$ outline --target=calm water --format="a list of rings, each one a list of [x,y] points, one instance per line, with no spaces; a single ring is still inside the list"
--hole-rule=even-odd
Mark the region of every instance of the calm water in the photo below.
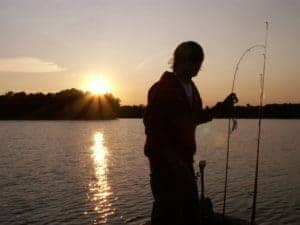
[[[0,121],[0,224],[140,224],[148,219],[151,211],[152,198],[149,185],[149,175],[148,163],[143,154],[144,133],[142,121],[137,119],[129,120],[123,120],[90,122],[82,121],[77,122],[65,121],[34,121]],[[259,224],[300,224],[300,136],[300,120],[263,120],[263,133],[257,214],[257,220]],[[232,149],[230,155],[230,163],[228,204],[227,213],[242,218],[248,219],[250,214],[256,146],[257,120],[239,120],[238,129],[232,136]],[[198,150],[195,160],[206,159],[208,164],[206,171],[206,185],[207,195],[213,200],[215,209],[221,212],[223,192],[227,120],[217,120],[198,128],[197,133]]]

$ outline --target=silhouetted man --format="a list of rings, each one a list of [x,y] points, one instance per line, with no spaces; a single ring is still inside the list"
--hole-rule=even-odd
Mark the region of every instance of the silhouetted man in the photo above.
[[[175,50],[173,60],[173,72],[164,72],[159,81],[154,84],[150,89],[148,93],[148,102],[143,120],[144,121],[146,137],[145,149],[145,154],[149,159],[151,172],[150,177],[151,188],[154,199],[151,221],[152,225],[193,225],[200,224],[199,219],[199,204],[198,193],[193,164],[193,156],[196,150],[195,131],[197,125],[211,121],[214,115],[232,107],[236,99],[236,94],[231,94],[221,103],[219,103],[211,109],[204,110],[202,107],[202,101],[198,91],[192,79],[199,72],[204,58],[204,54],[201,46],[197,42],[189,41],[180,44]]]

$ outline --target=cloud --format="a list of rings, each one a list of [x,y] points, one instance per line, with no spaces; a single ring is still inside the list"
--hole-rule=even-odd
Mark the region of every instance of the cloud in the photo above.
[[[27,57],[16,57],[12,58],[0,58],[0,72],[10,72],[31,73],[39,73],[58,72],[62,72],[67,70],[67,69],[56,64],[52,62],[48,62],[43,60],[39,58]]]

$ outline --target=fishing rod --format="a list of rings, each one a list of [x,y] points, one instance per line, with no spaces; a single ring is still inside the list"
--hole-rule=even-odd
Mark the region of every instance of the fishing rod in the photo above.
[[[258,145],[257,152],[259,153],[260,136],[261,132],[260,132],[262,113],[262,102],[264,85],[264,81],[266,62],[266,54],[268,31],[268,27],[269,23],[265,21],[266,27],[265,43],[263,44],[256,44],[246,49],[240,57],[236,65],[234,72],[233,80],[232,84],[231,93],[233,93],[235,89],[235,85],[238,72],[241,63],[245,56],[255,49],[262,49],[264,50],[264,54],[263,74],[262,72],[261,77],[260,110],[259,122],[258,139]],[[228,183],[228,170],[229,164],[230,142],[230,138],[231,134],[233,131],[236,124],[236,120],[234,120],[232,116],[228,119],[227,140],[226,159],[225,174],[224,193],[223,204],[223,208],[222,213],[224,218],[225,217],[226,207],[227,189]],[[254,189],[253,207],[254,211],[252,214],[251,218],[255,219],[255,210],[257,190],[257,186],[258,166],[258,160],[259,154],[257,154],[257,158],[256,171]],[[231,121],[233,121],[233,127],[231,127]]]
[[[253,225],[255,224],[256,208],[257,191],[258,183],[259,160],[260,147],[261,131],[261,126],[263,114],[263,108],[264,88],[264,84],[266,67],[267,53],[267,47],[269,23],[267,21],[265,22],[266,26],[266,31],[265,38],[263,60],[264,58],[263,65],[263,69],[260,79],[261,77],[260,84],[261,84],[260,91],[260,101],[258,127],[257,149],[256,154],[256,163],[255,176],[254,183],[253,200],[251,217],[250,224]]]

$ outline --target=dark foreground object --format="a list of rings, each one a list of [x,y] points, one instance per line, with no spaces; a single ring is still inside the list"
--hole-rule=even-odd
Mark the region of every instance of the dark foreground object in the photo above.
[[[223,215],[218,213],[215,213],[213,210],[213,206],[211,201],[209,198],[205,198],[200,200],[200,214],[202,219],[201,224],[202,225],[247,225],[249,224],[247,221],[232,217],[228,216],[223,217]]]
[[[205,198],[201,200],[200,201],[200,208],[199,215],[200,213],[202,219],[200,224],[194,224],[197,225],[249,225],[249,223],[247,221],[232,217],[228,216],[226,216],[223,218],[222,214],[216,213],[213,210],[213,206],[211,201],[209,198]],[[151,225],[151,221],[149,221],[143,224],[144,225]],[[170,225],[168,224],[161,224],[164,225]]]
[[[201,194],[199,202],[199,216],[197,220],[198,221],[199,221],[199,217],[201,222],[193,225],[250,225],[247,221],[232,217],[228,216],[223,216],[222,214],[216,213],[214,212],[213,207],[212,201],[207,197],[205,197],[204,192],[205,187],[204,182],[204,170],[206,165],[206,161],[205,160],[201,160],[200,162],[199,160],[199,171],[200,173],[196,176],[200,178]],[[162,225],[173,225],[171,221],[167,224],[159,224]],[[148,221],[148,222],[143,225],[151,225],[151,221]],[[198,210],[198,206],[197,209],[195,210]]]

